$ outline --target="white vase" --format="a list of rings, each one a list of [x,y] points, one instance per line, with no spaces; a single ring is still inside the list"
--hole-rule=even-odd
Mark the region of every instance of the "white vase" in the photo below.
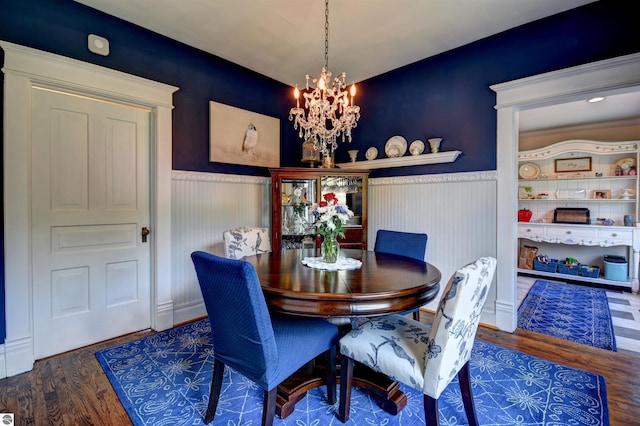
[[[358,150],[350,150],[346,151],[348,152],[351,162],[356,162],[357,158]]]
[[[442,138],[430,138],[432,139],[428,139],[429,145],[430,143],[431,151],[432,153],[436,153],[439,152],[440,148],[440,143],[441,145]]]

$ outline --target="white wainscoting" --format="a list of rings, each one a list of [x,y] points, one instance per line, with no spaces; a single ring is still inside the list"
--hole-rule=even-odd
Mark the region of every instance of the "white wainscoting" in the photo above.
[[[174,171],[172,175],[172,297],[174,304],[174,322],[178,324],[207,314],[190,256],[193,251],[200,250],[223,256],[223,231],[240,226],[253,226],[270,227],[270,197],[270,178],[180,171]]]
[[[493,171],[448,174],[411,176],[388,178],[374,178],[369,180],[368,239],[371,251],[374,245],[377,229],[389,229],[408,232],[421,232],[428,234],[426,261],[436,266],[442,273],[441,291],[455,270],[481,256],[489,256],[496,257],[496,215],[497,173]],[[482,322],[494,325],[495,313],[496,285],[494,281],[483,312]],[[439,297],[425,307],[435,311]]]
[[[455,269],[482,256],[496,256],[496,171],[369,179],[368,241],[372,251],[377,229],[388,229],[429,234],[426,260],[439,268],[443,274],[442,289]],[[223,256],[222,231],[243,225],[270,226],[270,178],[173,171],[173,195],[172,230],[174,319],[177,324],[206,314],[190,256],[194,250],[204,250]],[[495,324],[495,310],[496,288],[495,283],[486,302],[482,322],[489,324]],[[435,311],[436,301],[426,306]]]

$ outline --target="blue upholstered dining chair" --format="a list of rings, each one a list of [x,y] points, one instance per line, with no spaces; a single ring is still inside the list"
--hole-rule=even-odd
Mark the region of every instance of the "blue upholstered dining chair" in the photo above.
[[[395,231],[381,229],[377,231],[374,248],[374,252],[386,253],[399,255],[416,259],[421,261],[425,261],[426,250],[428,235],[423,233],[414,233]],[[419,322],[419,308],[413,312],[413,318]]]
[[[482,310],[495,273],[496,259],[489,257],[483,257],[461,268],[453,274],[443,292],[432,325],[427,325],[398,314],[373,318],[346,334],[340,341],[341,363],[340,404],[338,418],[345,423],[350,416],[350,400],[354,361],[361,363],[423,393],[425,423],[429,425],[439,425],[437,401],[443,391],[457,374],[461,391],[463,404],[469,425],[478,425],[474,406],[469,371],[469,361]]]
[[[336,373],[335,360],[338,337],[338,327],[321,319],[282,316],[276,315],[270,316],[257,274],[253,266],[244,260],[227,259],[200,251],[191,254],[210,321],[214,355],[213,378],[205,422],[209,423],[214,419],[222,388],[225,365],[230,367],[254,382],[264,390],[262,425],[269,425],[273,423],[276,408],[277,386],[304,365],[319,355],[325,354],[327,397],[329,404],[336,403]]]
[[[229,230],[223,232],[224,252],[224,256],[231,259],[240,259],[246,256],[254,255],[271,251],[270,237],[268,228],[244,226]]]

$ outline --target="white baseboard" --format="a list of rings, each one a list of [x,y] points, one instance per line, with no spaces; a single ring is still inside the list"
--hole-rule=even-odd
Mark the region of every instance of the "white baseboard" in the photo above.
[[[196,303],[180,307],[175,309],[174,314],[174,318],[175,324],[180,324],[186,322],[188,322],[200,317],[207,316],[207,312],[203,301],[198,303]]]
[[[9,377],[32,370],[35,360],[33,350],[33,342],[30,336],[22,339],[10,340],[6,340],[4,346],[4,361],[1,365],[4,367],[4,371],[0,371],[4,375],[0,377]]]

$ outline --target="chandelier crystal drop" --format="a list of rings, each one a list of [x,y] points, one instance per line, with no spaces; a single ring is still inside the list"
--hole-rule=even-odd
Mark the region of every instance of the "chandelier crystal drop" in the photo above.
[[[316,151],[321,151],[324,156],[329,156],[337,147],[337,139],[351,142],[352,138],[351,131],[356,126],[360,116],[360,107],[354,104],[354,98],[357,90],[354,83],[347,92],[346,73],[342,73],[332,80],[332,74],[328,67],[329,13],[329,1],[325,0],[325,62],[319,77],[311,80],[315,88],[310,88],[310,76],[306,74],[306,88],[301,91],[296,84],[294,91],[294,96],[296,100],[296,107],[290,109],[289,120],[294,122],[294,129],[299,130],[299,137],[305,141],[313,140],[313,146]],[[304,99],[304,108],[300,108],[300,94]]]

